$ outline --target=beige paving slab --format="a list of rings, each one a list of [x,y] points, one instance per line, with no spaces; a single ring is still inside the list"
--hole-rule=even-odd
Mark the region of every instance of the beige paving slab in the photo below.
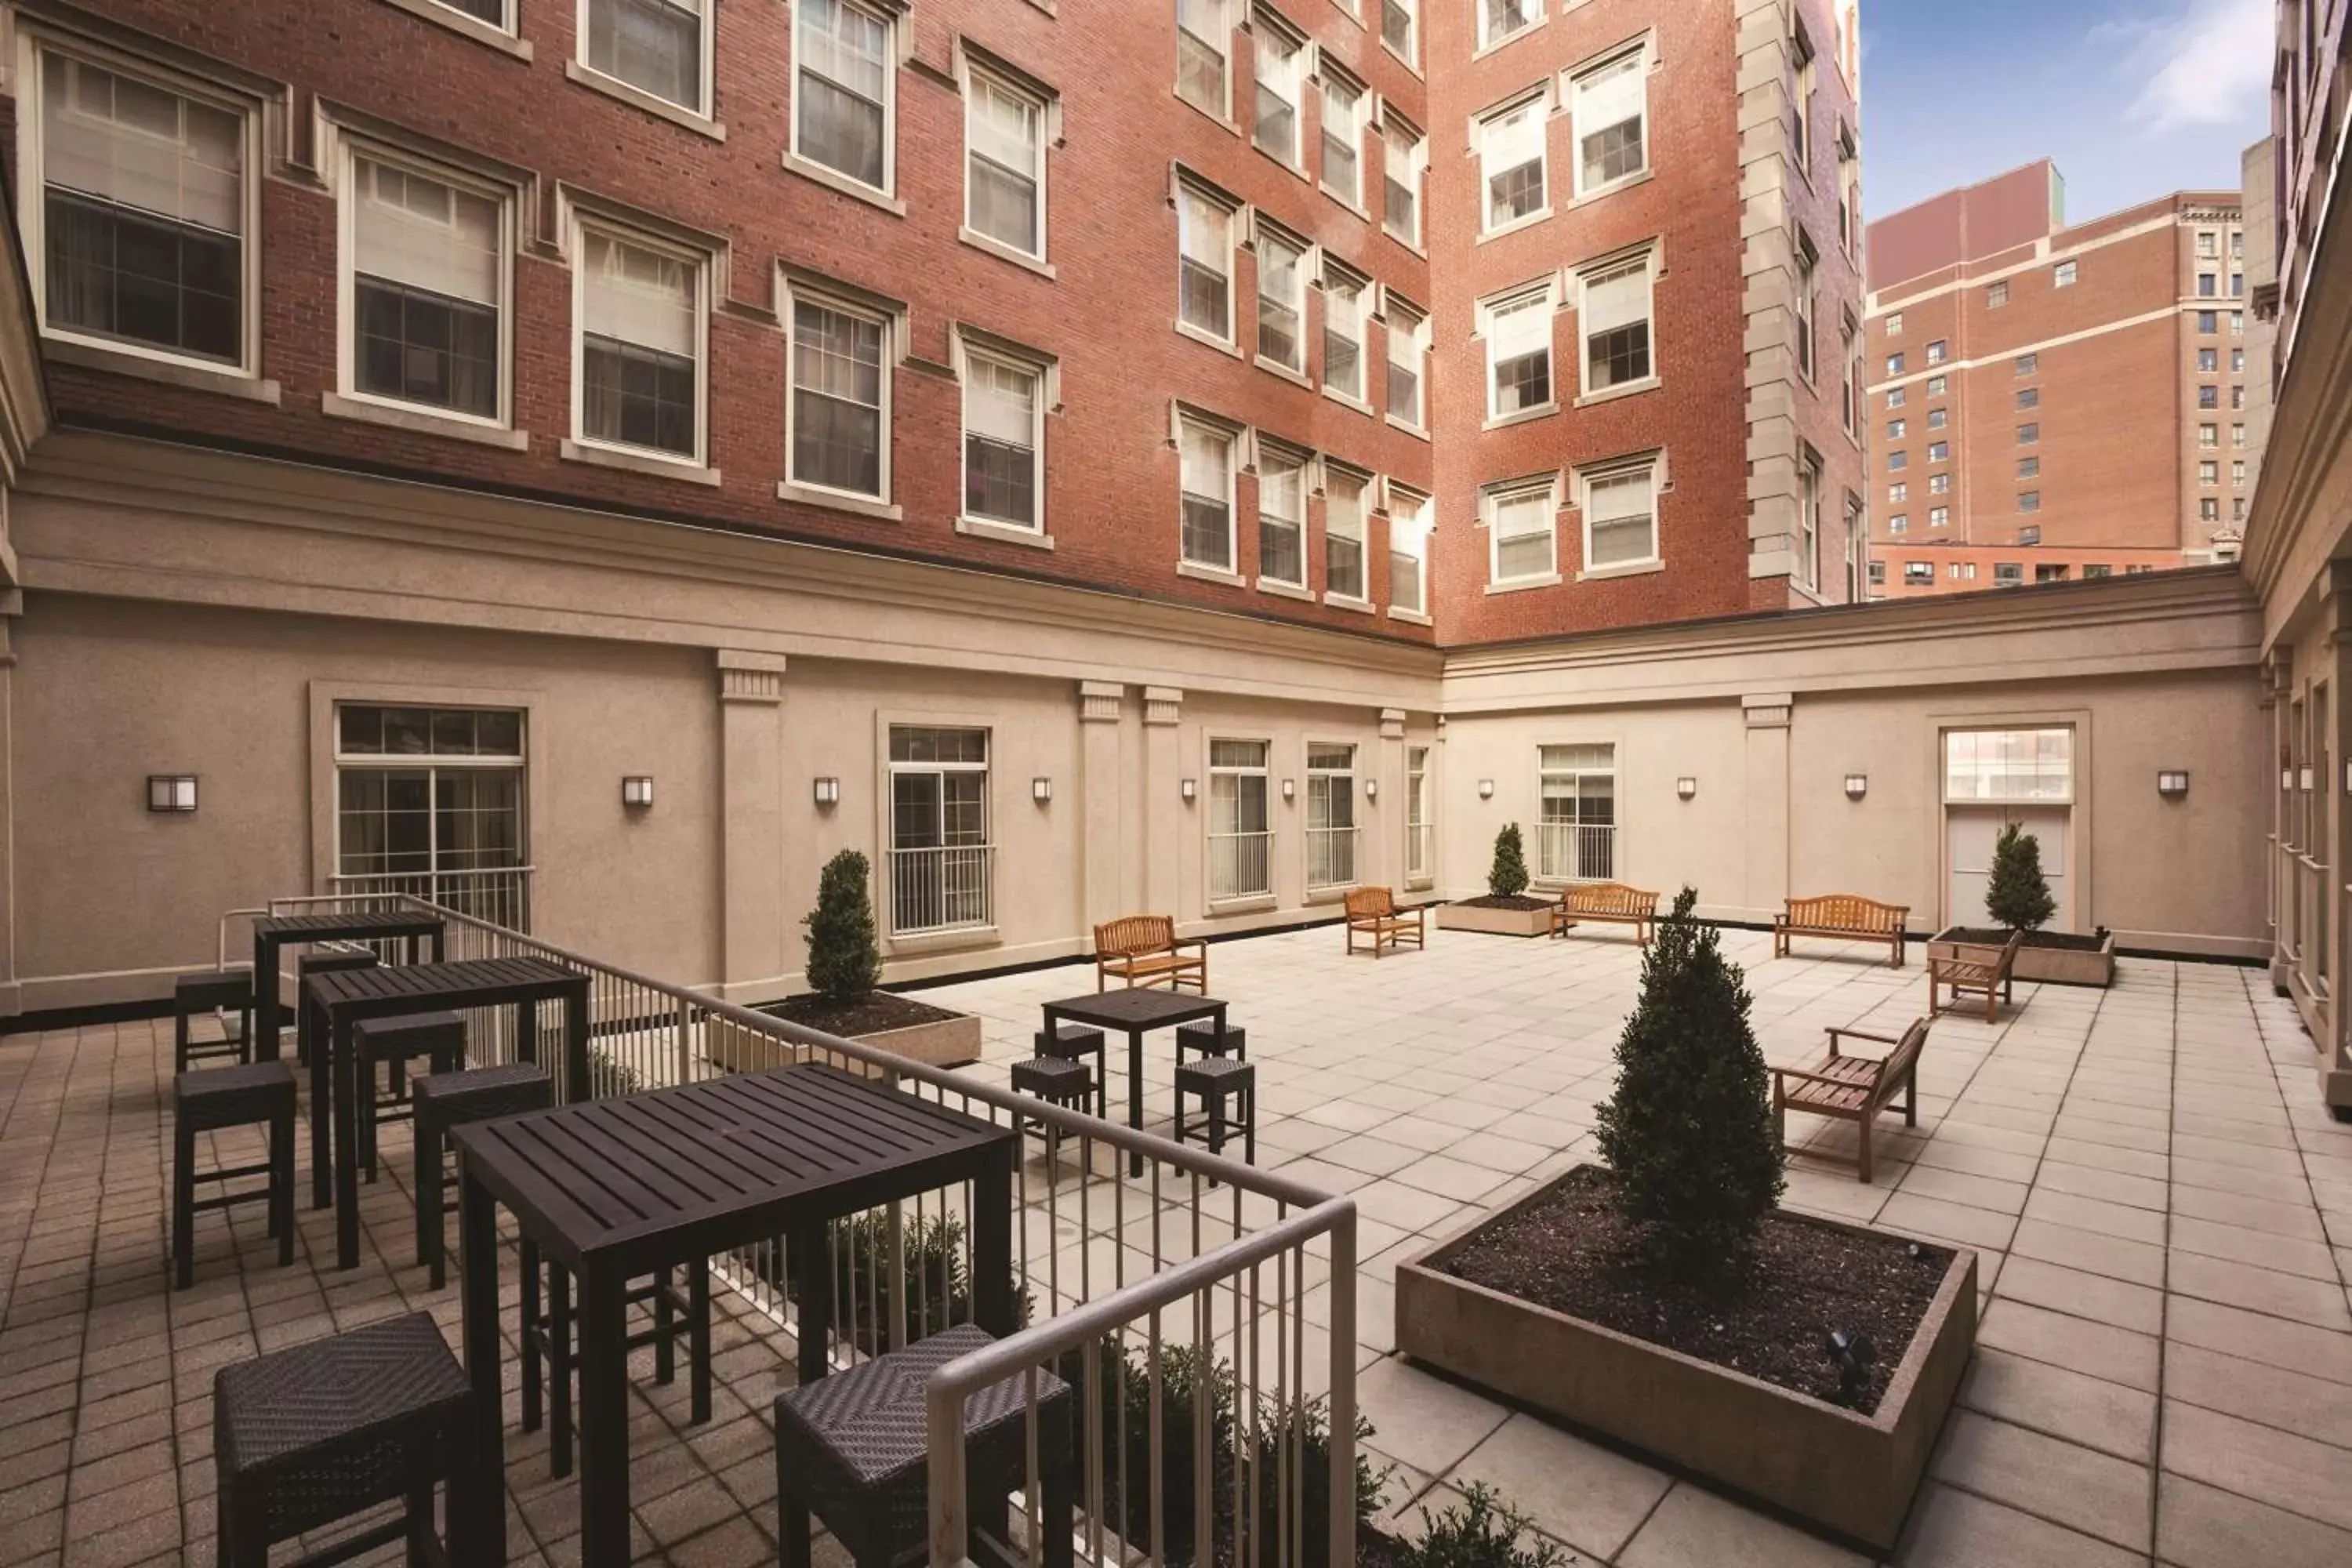
[[[1965,1407],[2145,1466],[2154,1460],[2157,1402],[2156,1394],[1980,1344],[1971,1359],[1958,1397]]]
[[[2026,1257],[2013,1257],[2004,1267],[1996,1289],[1996,1295],[2151,1335],[2161,1333],[2164,1293],[2153,1288],[2115,1279]]]
[[[2166,1343],[2164,1396],[2352,1449],[2352,1387],[2174,1340]]]
[[[2158,1556],[2163,1563],[2183,1568],[2339,1568],[2352,1562],[2352,1532],[2168,1472],[2160,1477],[2157,1528]]]
[[[2236,1261],[2326,1281],[2340,1279],[2331,1250],[2322,1243],[2295,1239],[2263,1231],[2176,1214],[2168,1230],[2168,1244],[2176,1251]]]
[[[2093,1198],[2076,1196],[2037,1187],[2025,1205],[2024,1217],[2153,1245],[2161,1245],[2165,1238],[2165,1217],[2163,1214]]]
[[[2020,1222],[2011,1246],[2016,1254],[2144,1285],[2161,1285],[2164,1276],[2166,1255],[2162,1247],[2104,1235],[2027,1217]]]
[[[2171,1207],[2178,1214],[2242,1228],[2313,1243],[2325,1242],[2325,1233],[2309,1198],[2288,1203],[2197,1186],[2182,1184],[2172,1194]]]
[[[1376,1426],[1376,1446],[1406,1463],[1434,1475],[1446,1475],[1507,1420],[1509,1413],[1492,1400],[1424,1372],[1391,1355],[1358,1378],[1359,1411]]]
[[[2164,1469],[2342,1529],[2352,1530],[2352,1451],[2197,1406],[2168,1399],[2164,1406],[2161,1461]]]
[[[2176,1296],[2168,1300],[2167,1338],[2342,1384],[2352,1384],[2352,1335],[2188,1297]]]
[[[1898,1233],[1940,1238],[1969,1246],[2006,1249],[2017,1224],[2012,1216],[1965,1205],[1897,1192],[1880,1208],[1875,1224]]]
[[[1892,1562],[1901,1568],[2147,1568],[2147,1557],[1969,1492],[1931,1481],[1927,1484]]]
[[[1939,1480],[2128,1549],[2145,1552],[2148,1541],[2150,1470],[2146,1467],[1969,1411],[1960,1411],[1948,1421],[1933,1472]]]
[[[2292,1320],[2326,1330],[2352,1331],[2352,1310],[2348,1310],[2344,1289],[2339,1284],[2315,1280],[2234,1262],[2176,1251],[2168,1266],[2168,1283],[2171,1292]]]
[[[2014,1300],[1996,1299],[1983,1316],[1978,1342],[2150,1393],[2159,1388],[2159,1342],[2152,1337]]]
[[[1867,1568],[1871,1559],[1719,1497],[1686,1480],[1676,1485],[1616,1561],[1619,1568],[1715,1568],[1736,1562],[1745,1568]]]
[[[1613,1559],[1667,1492],[1673,1479],[1657,1469],[1525,1414],[1516,1414],[1490,1434],[1444,1478],[1457,1488],[1480,1480],[1495,1487],[1545,1531],[1583,1551]]]

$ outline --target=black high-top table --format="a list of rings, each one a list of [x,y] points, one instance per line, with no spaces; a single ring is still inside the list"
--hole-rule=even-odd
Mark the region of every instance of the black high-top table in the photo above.
[[[1212,1019],[1220,1047],[1223,1040],[1228,1004],[1222,1000],[1155,988],[1134,987],[1075,996],[1044,1005],[1044,1033],[1051,1038],[1062,1020],[1079,1022],[1125,1033],[1128,1040],[1129,1123],[1139,1131],[1143,1126],[1143,1080],[1142,1036],[1152,1030],[1202,1019]],[[1140,1175],[1143,1166],[1142,1155],[1130,1156],[1130,1175]]]
[[[408,963],[418,963],[420,942],[429,941],[431,961],[437,963],[444,959],[446,922],[442,916],[414,910],[378,910],[362,912],[311,913],[265,916],[253,921],[253,983],[256,1011],[254,1024],[261,1059],[276,1059],[279,1054],[278,1034],[280,1005],[278,969],[282,949],[287,945],[320,942],[406,941]]]

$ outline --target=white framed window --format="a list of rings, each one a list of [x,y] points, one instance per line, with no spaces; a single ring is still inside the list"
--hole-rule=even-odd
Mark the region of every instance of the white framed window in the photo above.
[[[1819,456],[1807,450],[1800,466],[1794,545],[1798,583],[1808,589],[1818,590],[1820,569],[1821,500],[1822,484],[1822,467]]]
[[[1633,257],[1621,257],[1583,268],[1577,273],[1579,332],[1582,342],[1583,395],[1588,397],[1603,392],[1628,391],[1655,384],[1657,377],[1653,342],[1654,289],[1657,252],[1650,247]]]
[[[1429,498],[1390,481],[1388,494],[1391,581],[1389,599],[1391,610],[1417,616],[1427,615],[1427,566],[1431,524]]]
[[[1323,188],[1350,207],[1360,209],[1363,206],[1362,154],[1368,95],[1364,88],[1328,60],[1321,65],[1321,158],[1320,181]]]
[[[1580,468],[1576,473],[1577,496],[1583,522],[1583,557],[1587,571],[1649,564],[1662,559],[1655,503],[1662,459],[1655,453],[1635,458]]]
[[[2026,490],[2018,495],[2018,508],[2021,512],[2028,513],[2038,512],[2041,507],[2041,496],[2039,490]],[[2021,542],[2038,542],[2038,530],[2035,530],[2036,537],[2032,540],[2026,540],[2021,537]]]
[[[1176,188],[1180,284],[1179,323],[1221,343],[1233,342],[1232,285],[1234,210],[1227,201],[1190,181],[1180,179]]]
[[[1552,369],[1552,323],[1555,292],[1549,279],[1531,289],[1523,289],[1479,304],[1480,331],[1486,349],[1487,417],[1491,420],[1549,407],[1554,405]]]
[[[1809,36],[1792,7],[1788,85],[1790,121],[1790,144],[1799,174],[1810,183],[1814,146],[1811,125],[1817,75],[1815,52]]]
[[[963,514],[966,519],[999,527],[1044,532],[1045,467],[1044,421],[1049,399],[1050,368],[1045,362],[990,344],[974,343],[959,335],[963,441]]]
[[[1306,368],[1305,321],[1306,245],[1276,230],[1262,217],[1257,226],[1257,353],[1261,360],[1303,374]]]
[[[1810,384],[1815,377],[1818,352],[1818,256],[1810,237],[1799,234],[1794,284],[1794,330],[1797,368],[1801,376]],[[1935,356],[1931,347],[1931,363]]]
[[[1209,812],[1206,826],[1207,834],[1209,900],[1213,902],[1268,896],[1272,893],[1269,760],[1270,743],[1265,740],[1214,738],[1209,740]]]
[[[1426,151],[1425,137],[1384,104],[1381,129],[1384,163],[1382,223],[1387,234],[1409,246],[1418,247],[1421,235],[1421,194]],[[1384,4],[1392,5],[1396,0],[1384,0]]]
[[[1327,257],[1323,263],[1324,322],[1322,378],[1326,390],[1360,404],[1367,401],[1364,359],[1367,279]]]
[[[1481,50],[1490,48],[1535,25],[1543,16],[1543,0],[1476,0],[1478,30],[1477,46]]]
[[[1419,0],[1381,0],[1381,36],[1383,43],[1410,66],[1417,63],[1417,29]]]
[[[1259,551],[1258,574],[1260,580],[1299,588],[1306,586],[1306,502],[1307,458],[1303,454],[1260,437],[1258,441]]]
[[[1252,125],[1253,143],[1261,151],[1293,168],[1303,167],[1302,135],[1302,97],[1311,53],[1303,37],[1262,5],[1254,5],[1252,20],[1255,37],[1255,104]]]
[[[794,0],[793,154],[856,184],[887,194],[895,190],[894,126],[898,54],[895,26],[888,14],[854,0]]]
[[[1227,573],[1234,569],[1235,433],[1232,429],[1188,416],[1179,416],[1181,491],[1180,559],[1184,563]]]
[[[2073,801],[2073,729],[2062,727],[2034,730],[2000,731],[1947,731],[1944,735],[1945,767],[1944,797],[1948,804],[1998,803],[2064,804]]]
[[[1223,121],[1229,113],[1228,70],[1233,28],[1227,0],[1175,0],[1178,44],[1176,92],[1185,100]]]
[[[1417,429],[1425,427],[1424,398],[1425,371],[1428,350],[1427,315],[1391,292],[1385,294],[1387,377],[1387,412],[1391,417]]]
[[[1904,329],[1905,316],[1903,311],[1895,311],[1888,314],[1885,319],[1885,329],[1888,336],[1901,335]]]
[[[1325,575],[1327,598],[1341,598],[1361,603],[1370,594],[1365,569],[1365,513],[1369,481],[1366,477],[1326,462]]]
[[[1649,52],[1646,43],[1577,72],[1571,79],[1571,119],[1576,149],[1574,195],[1580,199],[1614,187],[1645,174],[1649,170],[1646,101]]]
[[[705,460],[708,257],[584,216],[578,222],[575,248],[574,433],[581,442],[650,452],[699,465]]]
[[[1897,418],[1888,421],[1886,428],[1886,437],[1891,440],[1898,440],[1904,438],[1908,424],[1905,419]]]
[[[1906,514],[1893,514],[1888,520],[1888,533],[1895,535],[1900,535],[1907,532],[1908,519]]]
[[[1475,139],[1479,150],[1484,193],[1482,226],[1489,234],[1540,216],[1548,210],[1546,138],[1549,96],[1540,91],[1480,117]]]
[[[2200,230],[2196,236],[2196,255],[2201,258],[2215,258],[2220,255],[2218,232],[2211,230]]]
[[[509,405],[508,346],[510,318],[512,190],[388,152],[346,142],[341,279],[344,321],[343,379],[346,394],[362,399],[414,406],[488,425],[505,424]]]
[[[1938,495],[1946,494],[1949,491],[1951,476],[1948,473],[1939,473],[1929,476],[1928,482],[1928,493]]]
[[[581,62],[591,70],[698,115],[708,116],[710,46],[705,0],[580,0]]]
[[[1490,538],[1490,582],[1496,584],[1557,578],[1558,476],[1547,476],[1533,482],[1521,481],[1488,487],[1481,492],[1481,504]]]
[[[1897,481],[1888,485],[1888,500],[1890,504],[1901,504],[1907,500],[1907,481]]]
[[[1927,456],[1929,463],[1941,463],[1948,460],[1948,442],[1938,441],[1930,443]]]
[[[437,708],[341,703],[335,707],[335,891],[354,896],[409,893],[514,929],[528,929],[526,714],[520,710]]]
[[[1407,773],[1406,870],[1409,884],[1425,882],[1432,876],[1432,819],[1428,767],[1429,748],[1417,746],[1407,749]]]
[[[1307,884],[1310,890],[1348,887],[1356,883],[1356,808],[1355,747],[1349,744],[1309,742],[1307,751]]]
[[[43,38],[35,50],[37,91],[18,100],[19,215],[26,257],[39,277],[38,316],[46,332],[148,357],[248,374],[257,365],[257,258],[247,237],[255,231],[258,195],[252,175],[255,105],[179,79],[110,68],[59,51]]]
[[[1998,280],[1987,285],[1985,299],[1988,309],[2000,309],[2005,307],[2009,299],[2009,284],[2004,280]]]
[[[1947,358],[1948,345],[1944,340],[1937,340],[1927,345],[1926,363],[1931,366],[1943,363]]]
[[[1903,387],[1895,387],[1888,390],[1885,396],[1885,405],[1889,410],[1904,406],[1907,400],[1907,389]]]
[[[2199,446],[2210,449],[2219,446],[2219,426],[2212,423],[2205,423],[2199,426]]]
[[[439,4],[488,24],[500,30],[512,33],[513,27],[508,14],[509,0],[436,0]]]
[[[1904,581],[1906,585],[1931,585],[1935,577],[1933,563],[1920,562],[1908,562],[1904,563]]]
[[[1949,511],[1948,507],[1938,506],[1930,509],[1927,517],[1928,524],[1931,529],[1947,527],[1948,523]]]
[[[2065,288],[2074,286],[2078,279],[2078,263],[2071,259],[2058,262],[2053,268],[2053,279],[2054,288]]]
[[[882,501],[890,494],[890,400],[894,324],[887,315],[797,285],[788,289],[793,363],[787,416],[788,474],[792,484]]]
[[[1549,744],[1538,747],[1540,815],[1536,876],[1547,882],[1608,880],[1615,876],[1616,781],[1614,745],[1605,743]]]
[[[992,847],[990,820],[990,731],[985,729],[891,725],[888,733],[890,824],[887,919],[894,936],[992,926]]]
[[[966,74],[966,227],[987,239],[1042,261],[1046,255],[1046,149],[1053,101],[996,72],[968,64]]]

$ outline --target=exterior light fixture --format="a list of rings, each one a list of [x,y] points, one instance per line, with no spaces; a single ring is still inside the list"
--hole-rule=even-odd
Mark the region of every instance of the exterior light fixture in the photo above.
[[[2189,775],[2186,770],[2158,770],[2157,784],[2159,795],[2168,798],[2179,798],[2188,795],[2189,784]]]
[[[2302,767],[2299,772],[2300,790],[2307,794],[2315,789],[2315,770],[2307,765]]]
[[[1687,801],[1695,797],[1697,786],[1696,778],[1689,776],[1682,776],[1676,780],[1676,793],[1681,799]]]
[[[1033,778],[1032,785],[1033,800],[1042,806],[1051,801],[1053,790],[1051,778],[1040,776]]]
[[[2283,768],[2280,776],[2280,788],[2284,791],[2293,790],[2294,784],[2293,768]],[[2352,766],[2352,762],[2348,762],[2347,766]]]
[[[1281,784],[1281,795],[1286,803],[1295,800],[1296,787],[1295,781],[1289,778],[1285,778]]]
[[[840,780],[834,776],[820,776],[814,779],[814,805],[822,808],[836,805],[840,798]]]
[[[147,781],[147,803],[149,811],[158,813],[194,813],[197,808],[197,779],[195,775],[149,775]]]
[[[654,779],[648,775],[629,775],[622,779],[622,802],[625,807],[641,810],[650,808],[654,800]]]
[[[1377,799],[1379,792],[1379,781],[1375,779],[1368,779],[1365,783],[1365,794],[1368,801],[1372,801]]]
[[[1478,781],[1477,791],[1480,799],[1491,799],[1495,792],[1495,781],[1490,778],[1483,778]]]
[[[1866,795],[1868,784],[1867,775],[1863,773],[1850,773],[1844,776],[1843,785],[1844,793],[1850,800],[1860,800]]]
[[[1181,780],[1180,793],[1182,799],[1188,803],[1192,802],[1197,796],[1197,784],[1195,778],[1186,777]]]

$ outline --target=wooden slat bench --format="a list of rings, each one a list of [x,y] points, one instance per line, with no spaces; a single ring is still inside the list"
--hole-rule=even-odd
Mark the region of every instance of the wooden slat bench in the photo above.
[[[1396,948],[1408,941],[1418,949],[1425,946],[1425,912],[1421,907],[1400,911],[1391,889],[1383,887],[1352,889],[1346,896],[1347,953],[1357,952],[1359,933],[1370,936],[1371,954],[1377,959],[1385,948]]]
[[[1172,990],[1188,988],[1205,995],[1207,944],[1200,939],[1177,939],[1172,916],[1141,915],[1125,917],[1095,926],[1098,992],[1106,989],[1109,977],[1119,977],[1127,986],[1164,984]]]
[[[1964,947],[1947,958],[1929,954],[1929,992],[1930,1016],[1958,1007],[1961,995],[1983,995],[1986,1023],[1997,1021],[1997,1003],[2013,1001],[2012,966],[2023,941],[2023,931],[2012,931],[2005,944],[1998,950],[1988,947]],[[1946,989],[1951,994],[1948,1004],[1941,996]]]
[[[1867,1184],[1873,1178],[1873,1131],[1876,1116],[1890,1106],[1898,1089],[1903,1091],[1903,1110],[1906,1126],[1916,1126],[1916,1066],[1928,1032],[1929,1018],[1916,1019],[1899,1038],[1846,1029],[1829,1027],[1827,1054],[1801,1068],[1774,1068],[1773,1105],[1777,1135],[1786,1149],[1786,1111],[1793,1110],[1857,1123],[1859,1136],[1858,1179]],[[1893,1047],[1883,1059],[1844,1054],[1840,1047],[1842,1040],[1866,1040]]]
[[[1902,967],[1905,962],[1905,933],[1909,908],[1885,903],[1858,895],[1843,893],[1786,900],[1783,912],[1773,921],[1774,957],[1788,956],[1793,937],[1801,936],[1888,942],[1890,966]]]
[[[1550,912],[1550,936],[1558,938],[1585,921],[1633,924],[1638,942],[1646,946],[1650,940],[1660,894],[1615,882],[1573,884],[1562,890],[1559,903]]]

